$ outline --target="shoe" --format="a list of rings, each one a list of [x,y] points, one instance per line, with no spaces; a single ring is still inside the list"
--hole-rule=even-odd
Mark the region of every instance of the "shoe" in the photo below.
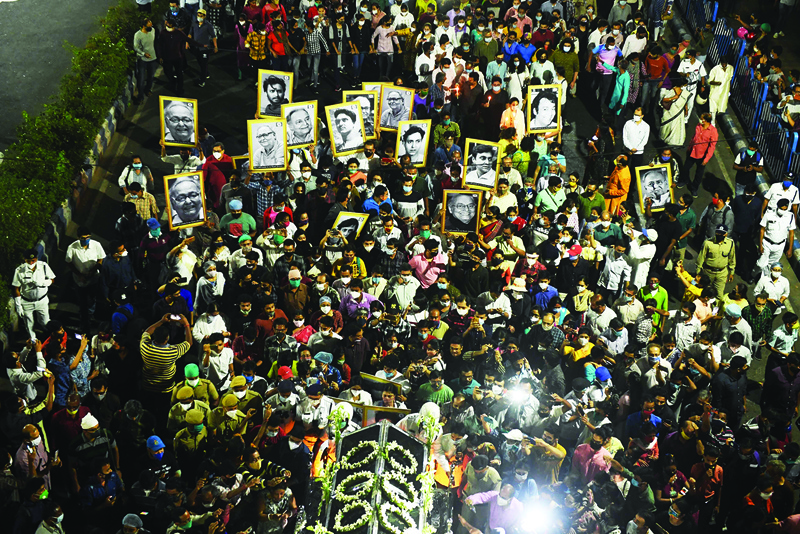
[[[684,188],[688,185],[685,183],[681,182],[677,182],[672,185],[676,188]]]
[[[699,196],[699,192],[691,192],[691,193],[693,197],[694,198],[698,198]]]

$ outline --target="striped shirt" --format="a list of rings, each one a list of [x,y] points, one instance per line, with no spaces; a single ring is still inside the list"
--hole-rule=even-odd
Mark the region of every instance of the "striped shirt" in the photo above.
[[[145,331],[142,336],[140,344],[140,351],[143,362],[143,377],[145,389],[156,392],[165,393],[171,392],[174,386],[174,377],[176,373],[176,361],[190,349],[190,344],[185,341],[176,345],[168,345],[164,347],[158,347],[151,342],[151,335]]]
[[[329,52],[328,44],[319,28],[312,30],[305,30],[306,40],[306,50],[308,55],[321,54],[321,48],[324,48],[326,52]]]
[[[255,61],[261,61],[267,58],[266,48],[265,48],[267,37],[258,32],[251,32],[246,36],[245,44],[248,45],[250,58]]]

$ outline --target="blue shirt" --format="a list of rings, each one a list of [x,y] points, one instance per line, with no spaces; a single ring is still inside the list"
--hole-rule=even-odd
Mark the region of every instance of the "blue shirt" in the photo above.
[[[502,51],[504,55],[504,61],[509,62],[511,59],[511,57],[519,52],[519,43],[515,42],[511,43],[510,47],[508,40],[503,46]]]
[[[374,197],[371,197],[365,201],[363,205],[362,209],[364,213],[368,213],[370,209],[375,209],[376,213],[380,213],[380,205],[388,204],[390,208],[392,206],[391,202],[388,198],[379,204],[375,201]]]
[[[550,300],[559,295],[557,289],[552,286],[548,285],[547,289],[536,293],[533,297],[536,305],[540,306],[543,310],[547,310]]]
[[[112,333],[115,335],[119,335],[123,330],[126,326],[128,322],[128,318],[123,313],[115,311],[112,315],[111,319]],[[133,306],[130,304],[126,304],[120,307],[128,311],[133,316]]]
[[[116,498],[122,490],[122,484],[115,472],[112,471],[107,477],[104,486],[99,482],[96,477],[93,477],[81,488],[80,495],[81,506],[86,509],[98,505],[108,497]]]
[[[452,156],[455,151],[459,151],[462,155],[463,153],[462,149],[454,143],[449,150],[442,146],[438,147],[435,152],[436,159],[446,164],[451,162]]]
[[[51,359],[47,365],[47,367],[53,374],[55,378],[54,391],[54,401],[56,405],[62,406],[66,406],[67,398],[71,388],[72,380],[67,362]]]
[[[640,411],[628,416],[626,422],[626,433],[628,438],[637,438],[641,437],[641,429],[642,425],[645,421],[643,419],[642,412]],[[662,421],[660,417],[657,416],[651,413],[649,421],[653,423],[658,431]]]
[[[536,50],[535,46],[529,43],[526,47],[521,44],[518,44],[516,52],[522,57],[526,64],[530,63],[534,54]]]

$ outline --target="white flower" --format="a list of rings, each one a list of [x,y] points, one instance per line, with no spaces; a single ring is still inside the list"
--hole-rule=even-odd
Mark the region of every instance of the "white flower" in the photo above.
[[[373,490],[374,474],[368,471],[359,471],[350,475],[338,482],[334,495],[334,499],[344,503],[361,499]],[[352,488],[356,487],[362,481],[364,482],[358,490],[353,493]]]
[[[381,504],[379,511],[379,521],[382,527],[392,534],[403,534],[407,529],[416,527],[413,519],[408,512],[390,502],[385,502]],[[394,514],[405,523],[405,528],[399,528],[393,525],[389,520],[389,514]]]
[[[406,475],[417,475],[418,462],[410,452],[397,442],[391,442],[386,444],[385,451],[390,465],[392,469]],[[398,451],[403,458],[408,461],[408,465],[403,465],[396,459],[391,454],[392,451]]]
[[[377,457],[380,447],[379,443],[376,441],[365,441],[360,443],[348,451],[339,461],[339,469],[353,470],[361,468],[373,462]],[[371,447],[371,452],[364,458],[360,461],[354,463],[350,463],[350,458],[354,457],[358,452],[367,447]]]
[[[396,471],[384,473],[381,479],[381,486],[390,501],[395,505],[405,510],[410,510],[417,507],[419,495],[413,484],[408,481],[403,474]],[[395,482],[394,486],[388,483]]]
[[[361,500],[355,500],[342,507],[336,514],[333,529],[338,532],[348,532],[356,530],[367,524],[371,519],[373,512],[373,507],[368,502]],[[362,508],[364,512],[357,520],[350,524],[342,525],[341,523],[345,515],[351,511],[358,508]]]

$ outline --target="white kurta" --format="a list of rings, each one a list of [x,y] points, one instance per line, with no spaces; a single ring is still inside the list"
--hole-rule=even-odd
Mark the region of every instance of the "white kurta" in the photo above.
[[[708,82],[721,82],[721,85],[710,85],[709,99],[708,101],[711,114],[726,112],[730,90],[730,85],[734,71],[732,65],[728,65],[725,69],[720,65],[716,65],[711,70],[708,77]]]

